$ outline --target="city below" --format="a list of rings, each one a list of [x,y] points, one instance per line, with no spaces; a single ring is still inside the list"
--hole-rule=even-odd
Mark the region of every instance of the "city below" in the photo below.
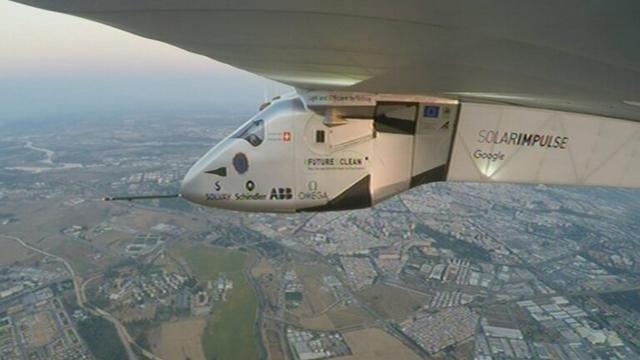
[[[361,211],[280,215],[239,213],[198,207],[180,199],[145,200],[138,202],[103,202],[104,196],[163,194],[177,193],[182,176],[199,157],[252,114],[223,112],[221,116],[89,116],[52,121],[0,123],[0,359],[163,359],[167,360],[244,359],[302,360],[457,359],[640,359],[640,208],[640,192],[621,189],[579,188],[449,183],[423,186]]]

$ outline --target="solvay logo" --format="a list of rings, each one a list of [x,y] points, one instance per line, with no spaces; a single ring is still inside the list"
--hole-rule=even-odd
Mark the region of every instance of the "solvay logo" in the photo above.
[[[291,188],[285,187],[287,188],[279,187],[277,188],[272,188],[269,200],[291,200],[293,197],[293,192]]]

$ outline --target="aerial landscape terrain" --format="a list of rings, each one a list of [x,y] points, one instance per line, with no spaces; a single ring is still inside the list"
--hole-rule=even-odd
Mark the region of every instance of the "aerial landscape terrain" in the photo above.
[[[108,115],[70,115],[61,119],[0,121],[0,359],[306,359],[640,359],[640,192],[622,189],[441,183],[422,186],[363,211],[292,214],[250,214],[203,208],[179,199],[148,200],[137,202],[104,202],[106,196],[176,193],[186,171],[204,153],[252,115],[250,111],[221,108],[211,113],[172,116],[152,114]]]

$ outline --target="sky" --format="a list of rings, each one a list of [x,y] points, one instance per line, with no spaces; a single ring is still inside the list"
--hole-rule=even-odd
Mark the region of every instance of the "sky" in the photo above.
[[[33,119],[54,119],[69,114],[80,115],[84,113],[206,113],[222,107],[257,108],[266,96],[272,97],[291,90],[287,87],[196,54],[190,53],[167,44],[133,35],[110,27],[75,17],[34,8],[4,0],[0,0],[0,120]]]

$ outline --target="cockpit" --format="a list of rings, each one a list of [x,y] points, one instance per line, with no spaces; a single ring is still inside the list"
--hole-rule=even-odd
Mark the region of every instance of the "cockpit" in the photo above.
[[[281,189],[284,198],[295,188],[295,133],[297,127],[304,127],[308,119],[315,115],[307,110],[298,95],[287,98],[279,99],[264,107],[252,118],[212,149],[191,168],[182,184],[181,195],[193,202],[210,206],[240,210],[267,211],[294,211],[293,201],[279,200]]]
[[[260,119],[254,120],[248,122],[234,133],[229,138],[243,139],[253,146],[256,147],[260,146],[264,141],[265,131],[264,120]]]

